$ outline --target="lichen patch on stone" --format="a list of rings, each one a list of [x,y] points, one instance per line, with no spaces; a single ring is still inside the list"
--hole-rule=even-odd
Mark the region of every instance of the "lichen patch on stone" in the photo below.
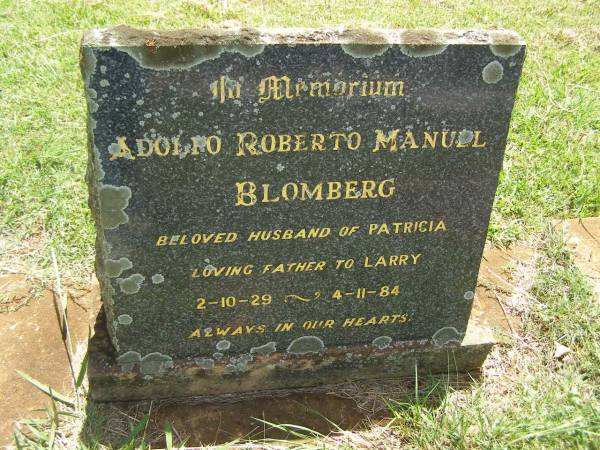
[[[432,339],[435,346],[441,347],[445,346],[449,344],[456,344],[460,345],[464,336],[464,333],[459,333],[457,329],[453,327],[445,327],[440,329],[434,333]]]
[[[390,346],[392,342],[392,338],[388,336],[380,336],[374,339],[373,338],[372,345],[373,345],[379,349],[384,349]]]
[[[130,315],[126,314],[122,314],[117,317],[117,320],[120,325],[129,325],[133,322],[133,318]]]
[[[126,257],[122,257],[117,260],[109,259],[105,260],[104,267],[105,273],[109,278],[119,277],[122,273],[124,271],[132,268],[133,266],[132,262]]]
[[[490,45],[489,47],[491,51],[495,56],[504,58],[508,58],[513,56],[517,54],[521,50],[522,46],[520,45],[509,45],[505,44],[505,45],[499,44],[501,45]]]
[[[248,58],[254,57],[258,55],[264,51],[266,45],[258,44],[253,44],[239,43],[229,47],[225,47],[224,50],[226,51],[235,52],[239,53]]]
[[[497,61],[492,61],[484,67],[482,73],[482,77],[485,82],[489,84],[494,84],[501,80],[503,76],[503,67],[501,63]]]
[[[173,367],[173,362],[171,357],[167,355],[162,354],[158,352],[154,352],[148,354],[141,359],[140,368],[140,372],[144,375],[160,375],[164,373],[169,369]]]
[[[200,367],[204,369],[210,369],[214,368],[214,360],[210,358],[194,358],[194,362]]]
[[[473,131],[469,130],[462,130],[459,134],[458,136],[458,140],[459,144],[464,145],[468,144],[473,141],[474,135]]]
[[[211,60],[219,57],[223,51],[223,47],[218,45],[196,46],[192,45],[170,46],[152,46],[150,41],[147,46],[139,47],[121,47],[120,50],[125,52],[137,61],[141,67],[157,70],[181,70],[190,68],[205,61]]]
[[[274,352],[276,351],[276,342],[272,341],[261,346],[253,347],[250,349],[250,353],[253,354],[269,355]]]
[[[221,340],[216,343],[216,349],[220,351],[224,351],[229,349],[231,346],[231,342],[227,340]]]
[[[383,55],[391,46],[388,44],[342,44],[342,48],[345,53],[350,55],[356,58],[370,58]]]
[[[135,47],[122,47],[118,49],[124,51],[137,61],[142,67],[157,70],[182,70],[191,68],[206,61],[218,58],[225,52],[232,52],[241,54],[248,58],[255,57],[264,51],[265,46],[261,44],[257,44],[241,42],[237,42],[227,46],[219,45],[186,45],[164,46],[154,46],[150,39],[145,46]]]
[[[248,370],[247,364],[253,360],[252,355],[248,354],[243,354],[236,358],[234,357],[230,359],[229,364],[225,365],[223,373],[227,375],[237,374],[245,372]]]
[[[492,30],[488,33],[492,44],[496,46],[523,46],[523,42],[520,36],[516,32],[509,30]]]
[[[117,281],[122,292],[126,294],[133,294],[137,293],[140,289],[142,284],[145,279],[145,277],[140,274],[133,274],[126,278],[118,278]]]
[[[414,57],[418,58],[423,57],[428,57],[438,55],[444,52],[447,47],[447,43],[444,42],[444,37],[439,31],[426,29],[424,30],[407,30],[402,33],[402,41],[411,43],[400,44],[399,47],[402,53],[410,57]]]
[[[100,157],[100,153],[95,145],[93,145],[92,148],[93,155],[90,163],[93,170],[94,178],[95,176],[96,181],[100,181],[105,177],[105,172],[103,169]],[[95,128],[95,120],[90,118],[90,126],[92,130]]]
[[[288,347],[286,352],[293,354],[297,354],[318,353],[324,349],[324,344],[322,340],[318,337],[314,336],[302,336],[292,341]]]
[[[101,184],[99,190],[100,222],[105,229],[112,229],[117,227],[122,224],[127,223],[129,219],[124,210],[128,206],[131,195],[131,191],[129,187],[125,186],[117,186]]]
[[[164,276],[161,274],[157,274],[159,273],[155,274],[151,277],[151,279],[153,284],[159,284],[164,282]]]
[[[117,364],[120,366],[123,372],[129,372],[133,370],[135,364],[141,362],[141,354],[137,352],[133,351],[128,351],[116,359]]]
[[[341,35],[342,40],[346,42],[340,45],[345,53],[355,58],[370,58],[383,55],[390,47],[387,35],[379,31],[366,28],[358,28],[354,29],[350,28],[343,31]]]
[[[239,361],[242,361],[247,363],[253,361],[253,357],[252,355],[248,353],[243,353],[245,354],[241,354],[238,358]]]
[[[402,53],[407,56],[414,57],[428,57],[438,55],[442,53],[446,50],[447,46],[442,44],[436,45],[423,45],[401,44],[399,47]]]
[[[93,117],[93,114],[98,111],[99,106],[97,102],[98,95],[96,90],[91,87],[92,75],[96,72],[97,59],[93,49],[89,48],[82,48],[81,57],[81,66],[86,92],[86,100],[88,108],[88,130],[89,138],[88,142],[90,157],[88,163],[88,172],[91,179],[97,181],[101,181],[105,175],[102,165],[99,152],[94,141],[94,134],[96,127],[96,121]]]

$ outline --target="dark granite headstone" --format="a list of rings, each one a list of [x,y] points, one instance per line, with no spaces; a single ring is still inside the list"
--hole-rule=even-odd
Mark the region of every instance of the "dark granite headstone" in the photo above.
[[[517,34],[503,31],[261,31],[251,30],[144,32],[121,27],[86,33],[82,46],[82,66],[89,109],[89,171],[90,204],[97,227],[97,275],[101,285],[108,329],[120,369],[150,376],[165,374],[177,360],[188,360],[203,370],[242,376],[261,356],[290,361],[296,354],[318,358],[328,351],[339,351],[351,360],[353,347],[366,354],[412,347],[459,345],[465,334],[525,50]]]

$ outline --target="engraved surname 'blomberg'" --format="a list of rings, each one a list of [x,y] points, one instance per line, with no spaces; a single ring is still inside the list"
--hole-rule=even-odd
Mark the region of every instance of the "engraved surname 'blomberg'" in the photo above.
[[[269,101],[277,101],[295,99],[301,97],[352,97],[356,96],[367,97],[383,96],[388,97],[404,97],[404,81],[400,80],[332,80],[328,79],[307,81],[300,79],[292,80],[287,76],[280,77],[273,75],[261,80],[258,87],[259,95],[258,102],[262,104]]]
[[[363,180],[327,181],[314,183],[300,182],[288,182],[277,188],[267,183],[260,184],[250,181],[235,182],[237,194],[235,206],[249,207],[259,203],[272,203],[298,201],[325,201],[371,199],[381,198],[386,199],[390,198],[394,195],[396,188],[394,178],[381,180]]]

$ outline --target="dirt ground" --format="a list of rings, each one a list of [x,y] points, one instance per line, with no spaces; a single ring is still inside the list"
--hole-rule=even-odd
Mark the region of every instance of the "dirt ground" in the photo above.
[[[0,380],[0,446],[12,444],[13,427],[17,420],[39,416],[43,412],[32,412],[36,409],[42,409],[49,405],[48,397],[18,375],[16,371],[19,370],[39,381],[66,395],[73,394],[73,382],[68,359],[56,313],[54,294],[51,290],[37,290],[33,281],[21,274],[0,275],[0,312],[0,341],[2,345]],[[93,323],[100,305],[97,286],[93,285],[85,289],[78,289],[72,292],[76,297],[69,300],[67,308],[68,321],[72,338],[76,363],[79,363],[84,355],[88,337],[88,325]]]
[[[324,433],[331,431],[333,422],[348,429],[371,423],[384,415],[385,405],[379,399],[406,390],[399,382],[371,384],[373,392],[364,392],[365,385],[345,386],[332,393],[327,388],[314,392],[305,392],[290,396],[212,404],[188,402],[140,402],[133,404],[98,404],[98,410],[106,415],[106,444],[114,443],[127,434],[130,419],[150,413],[150,429],[158,437],[166,420],[173,424],[175,435],[187,439],[188,445],[201,442],[226,442],[233,439],[266,434],[266,425],[252,418],[262,417],[271,422],[299,424]],[[73,380],[57,317],[54,291],[41,288],[32,280],[21,274],[0,275],[0,342],[4,343],[1,357],[3,369],[0,373],[0,446],[11,445],[14,426],[19,419],[35,417],[41,413],[33,411],[48,406],[47,397],[17,375],[19,370],[67,395],[73,394]],[[486,248],[480,270],[477,292],[478,301],[485,303],[489,321],[500,340],[519,329],[519,324],[514,317],[507,317],[503,303],[515,291],[509,274],[521,265],[533,264],[534,249],[517,247],[512,249]],[[575,262],[589,277],[596,292],[600,295],[600,217],[580,220],[558,221],[554,226],[565,231],[567,242],[573,252]],[[93,327],[100,305],[97,282],[92,282],[89,286],[69,287],[68,315],[74,350],[76,368],[85,353],[89,327]]]
[[[597,299],[600,299],[600,217],[590,218],[570,220],[563,220],[555,222],[555,227],[564,232],[566,239],[566,244],[570,249],[574,259],[575,263],[579,268],[588,278]]]

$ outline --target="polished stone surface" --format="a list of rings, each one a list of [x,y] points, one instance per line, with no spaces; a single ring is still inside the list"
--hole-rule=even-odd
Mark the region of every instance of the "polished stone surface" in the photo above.
[[[371,352],[401,353],[403,348],[463,346],[485,237],[505,147],[509,122],[525,52],[521,39],[511,32],[364,31],[243,31],[151,33],[121,28],[87,33],[82,45],[82,65],[89,108],[90,151],[88,176],[91,209],[97,225],[97,267],[111,339],[122,371],[140,370],[143,376],[164,376],[183,358],[200,370],[222,370],[222,375],[242,375],[263,358],[286,367],[297,357],[308,360],[353,353],[358,348],[371,373],[380,367],[367,356]]]

